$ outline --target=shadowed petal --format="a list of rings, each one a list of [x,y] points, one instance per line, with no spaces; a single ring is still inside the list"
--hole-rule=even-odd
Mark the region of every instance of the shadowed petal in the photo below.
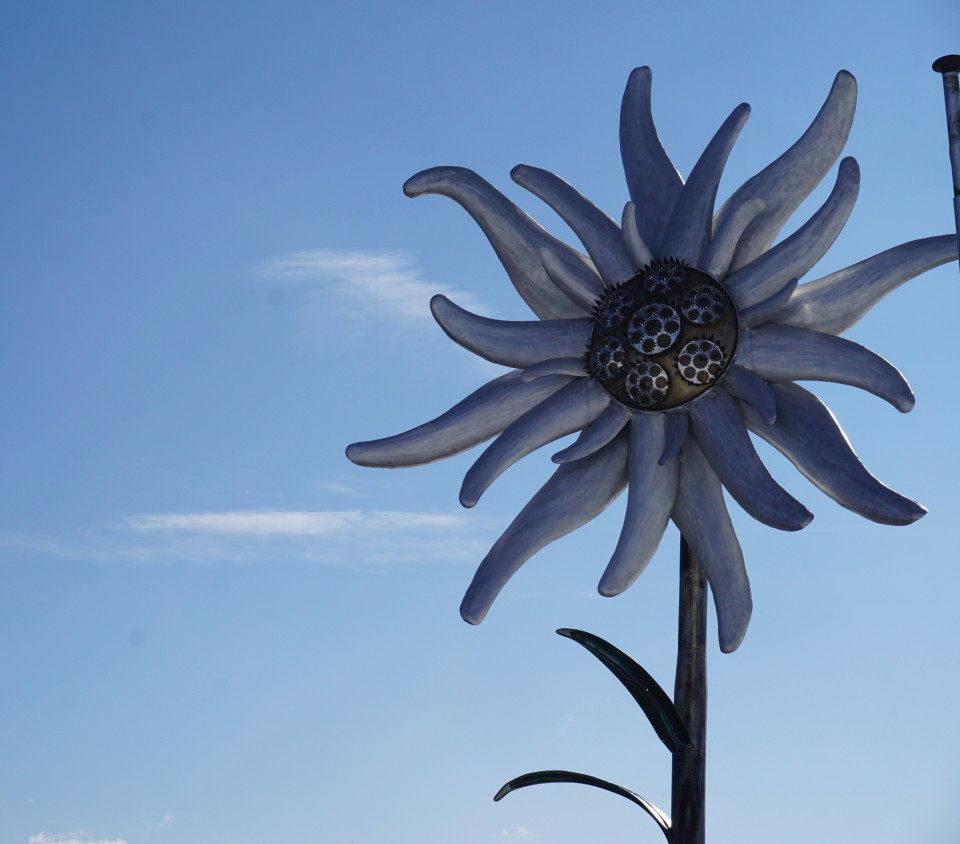
[[[741,311],[740,318],[742,327],[748,329],[753,328],[769,321],[779,314],[784,308],[798,286],[798,281],[795,277],[789,281],[777,292],[754,305]]]
[[[813,516],[805,507],[776,483],[759,458],[750,439],[734,399],[722,391],[714,390],[701,400],[690,404],[692,434],[718,477],[733,497],[751,516],[767,525],[783,530],[798,530],[809,524]]]
[[[556,358],[545,360],[524,370],[521,377],[525,381],[531,381],[547,375],[567,375],[577,377],[586,377],[586,371],[583,354],[577,357]]]
[[[623,245],[619,225],[565,181],[549,171],[526,165],[518,165],[510,172],[514,181],[533,193],[549,205],[572,229],[583,244],[603,279],[610,285],[622,283],[634,274]]]
[[[851,327],[888,293],[907,281],[932,268],[957,259],[957,240],[954,234],[911,241],[890,249],[817,280],[801,285],[782,312],[777,315],[778,322],[832,334],[841,334]]]
[[[576,441],[570,446],[553,455],[551,459],[555,463],[560,464],[580,459],[599,450],[614,438],[630,420],[631,411],[614,400],[609,405],[592,425],[583,431]]]
[[[663,450],[658,461],[660,465],[664,465],[678,455],[687,437],[689,426],[689,417],[686,411],[665,415],[665,438]]]
[[[636,208],[634,202],[627,202],[624,208],[622,219],[621,230],[625,248],[635,270],[639,270],[653,262],[653,257],[649,249],[642,239],[637,229]]]
[[[789,217],[826,174],[840,155],[850,130],[856,105],[856,80],[845,70],[838,73],[827,99],[810,126],[797,142],[782,155],[737,190],[718,212],[715,222],[715,230],[741,205],[758,196],[766,202],[766,209],[748,228],[739,242],[731,264],[731,271],[742,267],[767,250]]]
[[[752,612],[752,597],[742,552],[726,507],[720,482],[694,441],[688,440],[681,455],[679,488],[672,517],[695,555],[704,568],[716,606],[720,647],[723,652],[732,652],[739,646],[746,632]]]
[[[587,258],[548,233],[523,211],[473,171],[460,167],[434,167],[416,174],[403,185],[404,192],[412,197],[430,193],[440,194],[451,198],[468,211],[484,232],[518,292],[538,317],[545,319],[581,316],[579,308],[559,292],[542,267],[538,249],[545,247],[553,248],[561,262],[574,268],[587,264]]]
[[[651,251],[657,254],[664,228],[680,193],[683,181],[664,149],[657,134],[651,111],[651,87],[652,75],[649,67],[640,67],[631,72],[622,100],[620,119],[620,144],[622,160],[630,196],[636,207],[636,226],[641,238]]]
[[[581,308],[582,313],[589,314],[597,300],[603,295],[604,288],[603,281],[595,271],[585,265],[575,269],[572,265],[563,263],[551,249],[544,248],[539,251],[544,269],[553,283]]]
[[[451,339],[470,351],[490,361],[511,367],[526,368],[549,358],[574,357],[585,352],[593,322],[589,318],[536,321],[505,321],[481,317],[461,308],[442,295],[436,295],[431,299],[430,306],[435,319]]]
[[[727,272],[740,238],[749,224],[766,208],[763,199],[754,198],[739,206],[727,216],[719,227],[706,251],[704,259],[704,270],[716,278],[722,279]]]
[[[863,346],[833,335],[785,325],[769,324],[742,333],[737,362],[767,381],[784,381],[809,380],[842,383],[866,390],[886,400],[903,413],[910,411],[916,403],[913,394],[902,374],[890,363]]]
[[[665,442],[663,414],[638,413],[633,416],[630,427],[628,500],[623,526],[617,546],[599,584],[599,593],[606,596],[617,595],[629,587],[645,568],[656,551],[670,517],[677,491],[679,472],[679,461],[671,461],[664,465],[657,463]]]
[[[740,269],[726,277],[724,282],[739,307],[748,307],[768,297],[792,278],[800,278],[824,255],[841,231],[853,208],[859,191],[860,171],[855,159],[847,157],[841,162],[835,186],[827,200],[800,229]]]
[[[723,378],[722,385],[729,393],[746,402],[755,409],[766,424],[771,424],[776,420],[777,408],[775,399],[769,385],[761,378],[749,370],[737,365],[730,365]]]
[[[727,158],[750,113],[750,106],[744,102],[738,106],[725,121],[705,149],[682,189],[665,230],[659,250],[660,255],[678,258],[699,267],[712,235],[712,221],[717,190]]]
[[[437,418],[404,433],[377,440],[352,444],[346,449],[347,458],[359,465],[377,467],[403,467],[425,464],[460,453],[499,433],[529,410],[570,382],[570,377],[550,376],[527,383],[522,380],[520,371],[513,371],[497,378],[482,387]]]
[[[521,458],[544,445],[593,423],[610,402],[610,396],[591,379],[577,379],[560,390],[529,411],[505,429],[500,435],[483,453],[466,474],[461,488],[460,501],[464,507],[474,507],[483,493],[500,474]]]
[[[767,425],[748,409],[743,414],[748,428],[782,452],[817,487],[841,505],[875,522],[892,525],[907,525],[926,514],[925,508],[884,485],[871,474],[858,458],[833,414],[816,396],[796,384],[772,385],[779,411],[775,425]]]
[[[495,598],[505,584],[526,560],[550,543],[582,526],[597,516],[620,494],[627,482],[627,436],[621,435],[595,454],[578,461],[560,466],[551,478],[521,511],[480,564],[461,604],[460,612],[465,621],[477,625],[483,620]]]

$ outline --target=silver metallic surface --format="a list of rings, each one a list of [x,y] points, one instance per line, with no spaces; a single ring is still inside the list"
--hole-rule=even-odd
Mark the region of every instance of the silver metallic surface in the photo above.
[[[431,299],[430,306],[435,319],[449,337],[468,350],[492,362],[511,367],[526,368],[549,358],[572,357],[584,352],[591,327],[591,320],[585,318],[536,321],[505,321],[481,317],[461,308],[442,295],[436,295]]]
[[[499,433],[529,410],[570,382],[572,378],[561,376],[549,376],[525,384],[519,371],[512,371],[491,381],[435,419],[403,433],[377,440],[351,444],[347,450],[347,457],[358,465],[385,468],[421,465],[454,455],[471,448]]]
[[[620,229],[617,223],[565,181],[549,171],[526,165],[517,165],[510,173],[514,181],[544,201],[568,224],[580,240],[604,281],[609,285],[619,284],[634,274],[623,245]]]
[[[627,483],[627,435],[621,434],[601,450],[583,459],[561,465],[541,489],[520,512],[481,562],[466,593],[460,608],[461,616],[471,624],[480,624],[500,590],[525,561],[548,544],[580,527],[599,515],[622,491]]]
[[[531,452],[559,438],[592,424],[600,415],[610,402],[609,396],[589,379],[578,379],[562,388],[507,427],[480,456],[465,475],[460,494],[460,503],[465,507],[474,507],[482,494],[506,469]]]
[[[656,551],[667,525],[676,495],[679,476],[679,461],[672,461],[662,466],[657,462],[665,443],[664,414],[635,414],[630,424],[629,439],[629,477],[627,505],[622,530],[615,550],[598,586],[600,594],[608,596],[619,594],[631,585],[646,567]]]

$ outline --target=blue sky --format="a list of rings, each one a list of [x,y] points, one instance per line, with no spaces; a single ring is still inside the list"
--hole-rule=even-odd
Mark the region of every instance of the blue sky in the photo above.
[[[905,241],[953,229],[941,86],[929,62],[959,49],[960,14],[952,0],[862,4],[530,2],[278,3],[6,3],[0,11],[0,143],[5,163],[0,300],[4,501],[0,513],[0,843],[5,844],[191,844],[305,841],[334,844],[575,844],[589,839],[658,841],[654,825],[614,796],[558,784],[489,800],[503,781],[528,770],[566,767],[614,780],[669,807],[669,758],[622,689],[555,627],[583,627],[616,642],[669,687],[672,679],[677,534],[669,532],[649,571],[622,597],[600,600],[594,589],[617,536],[623,503],[525,565],[479,628],[463,624],[456,609],[478,559],[551,470],[547,453],[512,468],[474,511],[456,506],[460,480],[475,454],[398,472],[356,468],[342,456],[346,443],[394,433],[437,415],[496,371],[451,344],[429,317],[427,302],[435,291],[488,315],[522,320],[528,314],[473,221],[445,198],[406,199],[401,183],[425,167],[451,163],[475,169],[564,239],[565,226],[507,176],[521,161],[554,170],[614,216],[626,200],[617,144],[618,100],[632,67],[653,67],[655,115],[665,146],[684,175],[724,117],[743,99],[754,107],[720,187],[721,198],[776,156],[804,130],[842,67],[860,81],[859,111],[847,148],[864,171],[858,207],[814,278]],[[934,269],[889,297],[848,335],[896,363],[919,396],[910,416],[851,388],[817,386],[873,473],[931,510],[911,528],[878,527],[838,507],[765,449],[773,474],[817,515],[804,532],[782,535],[735,513],[754,589],[755,615],[743,646],[731,656],[710,652],[709,841],[943,844],[960,829],[957,626],[955,322],[960,306],[956,265]],[[821,187],[796,218],[825,198]]]

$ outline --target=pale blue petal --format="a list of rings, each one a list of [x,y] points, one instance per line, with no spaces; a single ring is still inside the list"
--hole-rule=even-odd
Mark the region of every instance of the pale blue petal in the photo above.
[[[752,612],[752,597],[742,551],[727,510],[720,482],[694,441],[688,439],[681,454],[679,487],[672,517],[696,557],[704,568],[714,600],[717,616],[720,647],[723,652],[732,652],[740,645],[746,632]]]
[[[588,318],[536,321],[505,321],[481,317],[461,308],[442,295],[431,298],[430,306],[435,319],[451,339],[470,351],[492,362],[512,367],[525,368],[550,358],[573,357],[585,353],[593,322]]]
[[[535,553],[557,539],[579,528],[597,516],[621,493],[627,482],[627,436],[621,435],[595,454],[580,460],[562,465],[522,510],[484,558],[477,570],[460,607],[461,616],[469,623],[478,624],[483,620],[497,595],[512,575]]]
[[[611,596],[619,594],[631,585],[647,566],[657,549],[670,517],[677,492],[680,461],[671,461],[665,465],[660,465],[658,459],[664,448],[664,414],[636,413],[630,424],[628,501],[623,526],[617,546],[599,584],[600,595]]]
[[[508,468],[527,454],[561,437],[586,427],[597,419],[610,402],[610,396],[591,379],[577,379],[530,410],[506,428],[482,454],[466,474],[460,491],[460,502],[465,507],[473,507],[487,488]]]
[[[404,192],[412,197],[430,193],[443,195],[453,199],[468,211],[484,232],[520,295],[539,318],[554,319],[581,315],[580,309],[556,288],[542,267],[538,249],[549,247],[557,253],[559,260],[574,267],[585,265],[587,258],[548,233],[523,211],[477,174],[465,168],[444,166],[429,169],[412,176],[404,185]]]
[[[518,370],[497,378],[482,387],[437,418],[404,433],[373,441],[354,443],[347,447],[346,455],[352,462],[365,466],[390,468],[420,465],[458,454],[498,434],[529,410],[570,382],[570,377],[551,376],[524,383]]]
[[[840,71],[824,104],[807,130],[792,147],[736,191],[718,212],[714,228],[718,229],[729,215],[751,199],[759,197],[767,204],[764,212],[754,220],[740,239],[730,267],[732,271],[744,266],[768,249],[787,220],[827,173],[840,155],[851,128],[856,105],[856,81],[848,71]]]
[[[890,363],[863,346],[833,335],[785,325],[769,324],[742,333],[737,361],[765,380],[777,382],[804,380],[825,381],[845,384],[866,390],[886,400],[903,413],[910,411],[915,403],[914,395],[901,373]]]
[[[875,522],[893,525],[907,525],[926,514],[925,508],[884,485],[872,475],[860,461],[832,413],[816,396],[796,384],[772,385],[779,411],[775,424],[769,426],[748,409],[743,414],[748,428],[783,453],[817,487],[841,505]]]
[[[712,234],[712,221],[717,190],[726,161],[740,132],[750,113],[750,106],[744,103],[738,106],[725,121],[709,143],[685,183],[668,222],[659,250],[660,256],[677,258],[695,266],[701,266]]]
[[[735,400],[721,390],[714,390],[699,401],[690,404],[691,433],[704,453],[714,471],[735,500],[754,518],[770,526],[783,530],[798,530],[809,524],[813,516],[805,507],[776,483],[763,464],[750,439]]]

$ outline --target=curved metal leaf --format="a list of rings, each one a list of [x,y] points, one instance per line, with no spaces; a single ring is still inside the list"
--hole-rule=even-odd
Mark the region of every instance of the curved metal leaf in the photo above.
[[[693,742],[686,724],[680,715],[671,699],[650,674],[631,658],[614,646],[597,636],[581,630],[560,628],[557,633],[579,643],[600,660],[620,681],[642,709],[660,739],[672,753],[693,748]]]
[[[624,797],[644,809],[657,824],[665,835],[667,841],[671,841],[671,820],[664,812],[651,802],[629,790],[604,780],[580,773],[558,770],[549,770],[528,773],[505,783],[494,797],[494,801],[498,801],[512,791],[528,786],[547,783],[565,782],[593,786]]]

